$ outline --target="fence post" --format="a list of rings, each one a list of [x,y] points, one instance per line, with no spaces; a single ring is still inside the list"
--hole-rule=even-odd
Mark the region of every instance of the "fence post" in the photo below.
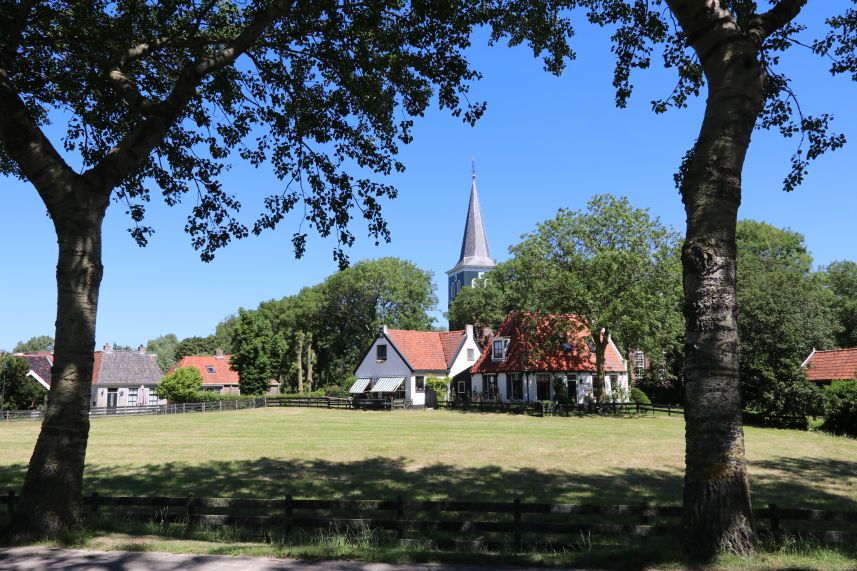
[[[190,530],[193,528],[194,508],[194,501],[193,496],[188,496],[187,501],[186,507],[187,523],[187,529]]]
[[[222,409],[223,401],[222,400],[218,401],[219,403],[219,409],[222,413]]]
[[[97,491],[94,491],[91,495],[91,513],[96,516],[99,512],[99,495]]]
[[[202,403],[202,412],[206,412],[206,404],[204,400]]]
[[[285,501],[285,518],[284,527],[286,536],[290,535],[292,529],[293,515],[293,494],[287,494]]]
[[[779,540],[781,536],[780,523],[780,519],[779,512],[777,504],[769,504],[769,518],[772,532],[776,540]]]
[[[513,508],[514,536],[514,543],[515,547],[519,552],[522,548],[521,525],[521,502],[520,498],[515,498]]]
[[[404,519],[405,515],[404,510],[404,502],[403,497],[400,493],[396,500],[396,518],[398,523],[397,528],[397,539],[401,540],[404,535]]]

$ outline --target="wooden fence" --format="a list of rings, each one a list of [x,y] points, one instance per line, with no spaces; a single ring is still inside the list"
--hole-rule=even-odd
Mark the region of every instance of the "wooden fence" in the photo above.
[[[214,412],[262,408],[268,406],[265,396],[257,398],[248,398],[189,403],[158,405],[113,407],[91,407],[89,413],[91,418],[123,416],[131,416]],[[0,411],[0,420],[6,421],[17,420],[42,420],[44,412],[40,410],[30,411]]]
[[[661,413],[671,416],[683,416],[684,412],[683,408],[675,405],[624,403],[602,403],[568,404],[539,401],[526,403],[480,402],[455,401],[446,403],[442,402],[437,403],[439,408],[468,412],[494,412],[514,414],[527,414],[537,416],[567,416],[583,414],[652,414]]]
[[[582,537],[601,536],[625,536],[642,538],[677,533],[682,509],[676,506],[626,505],[584,505],[522,502],[518,498],[510,502],[407,501],[401,496],[386,500],[328,500],[295,498],[290,495],[275,499],[198,498],[190,497],[109,497],[93,493],[83,498],[90,514],[114,520],[121,519],[193,526],[233,526],[237,528],[286,535],[296,530],[334,530],[340,533],[369,530],[389,534],[392,539],[428,541],[437,546],[508,546],[571,545]],[[804,509],[785,509],[773,505],[754,511],[758,527],[777,536],[789,534],[833,544],[852,544],[857,541],[857,512]],[[18,496],[10,490],[0,501],[11,515]]]

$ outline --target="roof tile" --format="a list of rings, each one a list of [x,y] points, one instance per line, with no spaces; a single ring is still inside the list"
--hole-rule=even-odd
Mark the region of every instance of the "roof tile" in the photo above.
[[[808,359],[806,365],[807,378],[812,381],[850,380],[857,377],[857,348],[815,351]]]
[[[465,334],[463,330],[444,332],[401,330],[387,329],[386,335],[414,370],[447,371],[460,345],[462,338]]]

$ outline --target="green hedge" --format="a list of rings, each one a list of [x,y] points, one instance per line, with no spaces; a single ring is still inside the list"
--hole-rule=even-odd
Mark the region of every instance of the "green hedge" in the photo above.
[[[857,380],[833,382],[830,386],[826,387],[824,392],[825,408],[823,429],[838,434],[843,434],[857,437]]]

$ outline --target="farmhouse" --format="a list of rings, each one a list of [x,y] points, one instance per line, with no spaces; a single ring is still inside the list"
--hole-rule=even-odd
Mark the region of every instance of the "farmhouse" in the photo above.
[[[857,378],[857,348],[849,348],[821,351],[814,350],[801,365],[806,371],[808,380],[822,384],[829,384],[833,381],[840,380],[849,380]]]
[[[105,344],[103,351],[95,351],[92,382],[91,403],[93,407],[105,407],[112,408],[119,407],[163,404],[165,402],[157,397],[154,390],[164,374],[156,363],[155,355],[147,353],[143,345],[136,351],[128,351],[114,350],[111,344]]]
[[[454,388],[459,398],[497,400],[504,402],[523,402],[556,400],[555,380],[563,384],[572,402],[583,403],[593,398],[593,380],[596,370],[595,349],[591,333],[574,315],[553,315],[543,316],[522,312],[511,312],[505,319],[472,368],[470,386],[463,380],[457,382]],[[614,391],[628,391],[627,364],[612,340],[608,340],[605,356],[605,388],[608,394]]]
[[[451,378],[469,369],[478,357],[480,350],[475,340],[472,326],[468,325],[465,330],[441,332],[390,329],[384,326],[356,370],[357,380],[348,392],[357,395],[366,393],[377,398],[395,397],[410,401],[413,406],[425,406],[425,382],[427,377],[444,377]]]
[[[239,374],[230,364],[231,355],[225,354],[222,349],[217,349],[215,355],[189,356],[184,356],[172,370],[181,367],[194,367],[201,373],[203,381],[202,388],[203,392],[214,392],[220,394],[240,394],[239,381]],[[272,379],[267,395],[276,395],[280,393],[280,383]]]

